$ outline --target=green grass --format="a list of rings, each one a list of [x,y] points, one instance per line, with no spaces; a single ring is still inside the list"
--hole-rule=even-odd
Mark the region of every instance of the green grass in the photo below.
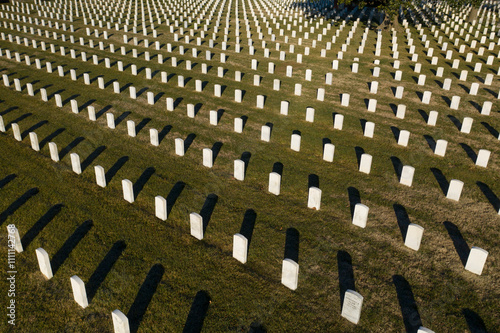
[[[17,257],[17,320],[15,329],[2,320],[0,330],[39,332],[100,332],[113,330],[110,312],[117,308],[127,314],[133,305],[150,269],[158,263],[164,271],[140,322],[138,332],[177,332],[183,329],[197,292],[205,290],[211,299],[203,325],[203,332],[248,331],[252,323],[260,323],[270,332],[351,332],[404,331],[407,307],[417,309],[423,325],[439,332],[466,331],[473,310],[490,332],[498,328],[499,262],[498,253],[499,216],[476,182],[486,183],[494,194],[500,196],[498,141],[481,122],[500,130],[496,96],[482,88],[497,92],[500,86],[497,75],[491,87],[482,85],[477,96],[471,96],[459,84],[470,87],[473,72],[461,58],[460,69],[451,69],[429,29],[425,30],[445,71],[443,78],[435,78],[416,30],[411,28],[423,73],[427,75],[426,88],[417,86],[402,30],[397,33],[403,81],[394,82],[389,33],[384,31],[379,79],[372,77],[376,32],[370,30],[363,55],[356,52],[365,26],[360,24],[337,72],[330,65],[352,26],[349,22],[325,58],[319,57],[320,45],[299,65],[292,54],[282,63],[274,45],[266,36],[272,58],[264,59],[258,35],[252,27],[256,56],[248,56],[245,25],[240,21],[243,52],[220,51],[223,30],[218,32],[217,47],[208,49],[208,40],[200,47],[192,40],[185,55],[180,55],[176,47],[171,55],[162,47],[165,64],[110,52],[37,36],[37,40],[60,45],[93,54],[173,74],[168,83],[161,83],[159,72],[152,80],[146,80],[144,70],[134,77],[128,69],[118,73],[116,64],[110,69],[81,61],[0,40],[0,47],[31,55],[33,66],[0,57],[0,71],[20,80],[23,85],[33,82],[36,90],[46,86],[49,95],[59,91],[63,100],[75,95],[80,106],[91,100],[97,112],[108,105],[116,117],[131,112],[114,130],[107,128],[104,113],[93,123],[85,110],[73,115],[69,102],[61,109],[55,106],[54,98],[43,104],[39,92],[33,97],[0,85],[0,112],[6,124],[17,120],[22,132],[43,120],[48,122],[34,130],[41,141],[59,129],[65,130],[51,139],[61,150],[79,137],[84,138],[57,163],[51,162],[47,141],[39,153],[32,150],[27,134],[21,143],[14,140],[11,129],[0,135],[0,179],[15,173],[15,179],[0,188],[0,214],[32,187],[40,191],[0,223],[17,225],[22,238],[56,204],[64,205]],[[88,308],[82,309],[73,301],[69,278],[76,273],[86,284],[114,243],[124,241],[126,246],[97,290]],[[338,258],[344,251],[350,255],[356,290],[365,297],[360,322],[356,327],[341,317]],[[46,281],[39,271],[34,250],[41,246],[53,257],[80,224],[91,219],[94,225],[70,253],[51,280]],[[482,276],[466,272],[444,225],[445,220],[455,224],[469,247],[478,246],[490,252]],[[94,81],[90,86],[83,85],[83,76],[74,81],[57,75],[57,64],[94,78],[102,75],[106,83],[116,78],[122,87],[126,84],[164,94],[154,106],[147,105],[146,91],[135,100],[129,98],[128,89],[117,95],[112,92],[112,84],[102,91]],[[300,232],[298,289],[292,292],[280,283],[287,228],[295,228]],[[257,215],[247,264],[243,265],[232,258],[232,235],[239,232],[246,212],[252,208]],[[394,208],[396,204],[404,206],[410,221],[426,228],[418,253],[404,246]],[[219,197],[202,242],[189,235],[189,212],[200,212],[210,193]],[[168,196],[180,181],[185,184],[165,223],[154,216],[154,196]],[[132,205],[122,199],[121,179],[129,179],[135,183],[150,166],[156,170]],[[447,200],[430,168],[439,169],[447,180],[460,179],[466,183],[459,203]],[[349,194],[357,191],[370,212],[366,229],[352,226]],[[317,174],[323,194],[320,211],[307,209],[308,177]],[[94,165],[102,165],[107,172],[123,156],[129,157],[103,190],[95,184]],[[417,168],[412,188],[400,185],[390,157]],[[78,152],[82,161],[102,145],[106,147],[79,176],[72,172],[69,153]],[[460,144],[465,143],[476,152],[483,147],[493,152],[487,169],[476,167]],[[283,164],[281,195],[276,197],[267,192],[268,176],[277,161]],[[415,304],[401,308],[394,277],[400,275],[409,283]],[[233,179],[233,161],[246,152],[251,154],[244,182]],[[370,175],[359,173],[355,146],[374,156]],[[202,148],[211,148],[216,141],[223,144],[211,170],[202,166]],[[444,158],[434,155],[423,135],[450,141]],[[174,154],[174,138],[185,138],[191,133],[197,135],[183,158]],[[172,126],[158,148],[149,145],[149,128],[161,129]],[[391,126],[411,131],[409,147],[397,146]],[[462,121],[466,115],[474,119],[471,135],[461,133],[447,115]],[[322,161],[323,138],[328,138],[335,146],[334,163]],[[482,116],[468,101],[482,103],[488,99],[495,103],[491,116]],[[136,124],[151,118],[134,139],[127,135],[126,120],[134,120]],[[53,62],[54,74],[35,69],[33,56]],[[302,132],[301,152],[290,151],[290,136],[295,129]],[[439,111],[437,127],[427,126],[419,111]],[[364,138],[360,118],[376,123],[374,139]],[[260,141],[260,127],[270,121],[273,125],[270,143]],[[441,96],[461,96],[460,110],[451,110]],[[209,110],[225,110],[218,126],[209,126]],[[397,120],[389,104],[406,104],[406,118]],[[174,112],[166,112],[165,97],[184,98]],[[234,117],[249,117],[242,134],[233,132]],[[170,56],[198,63],[188,72],[184,63],[171,68]],[[345,115],[343,131],[333,130],[333,112]],[[186,104],[203,104],[195,119],[186,117]],[[178,46],[164,24],[158,40]],[[423,105],[415,92],[432,91],[431,105]],[[377,112],[367,112],[364,98],[378,98]],[[112,29],[109,42],[122,47],[122,33]],[[310,105],[316,109],[314,124],[305,121],[305,109]],[[290,100],[289,116],[279,115],[280,101]],[[405,86],[404,99],[396,100],[390,88]],[[265,110],[256,109],[256,95],[267,95]],[[87,39],[82,21],[77,19],[75,36]],[[221,99],[213,96],[214,84],[227,85]],[[463,69],[469,70],[469,80],[463,84],[454,76]],[[499,69],[497,59],[492,67],[484,65],[480,78]],[[371,96],[367,82],[379,81],[378,96]],[[242,103],[234,103],[234,89],[246,90]],[[454,79],[450,92],[439,88],[445,77]],[[202,93],[194,92],[196,78],[208,82]],[[349,108],[340,106],[341,93],[351,93]],[[177,75],[191,78],[184,89],[177,87]],[[316,101],[316,88],[326,88],[325,102]],[[359,57],[359,74],[351,73],[352,58]],[[324,73],[333,72],[333,86],[324,85]],[[31,35],[1,27],[1,31],[31,38]],[[295,82],[303,85],[301,97],[293,95]],[[233,81],[236,69],[244,72],[242,83]],[[253,73],[263,77],[260,87],[253,86]],[[271,90],[275,77],[281,80],[280,92]],[[275,74],[266,73],[269,60],[276,64]],[[304,81],[305,69],[312,69],[313,81]],[[206,75],[201,74],[201,62],[213,67]],[[218,65],[228,70],[223,79],[217,77]],[[286,65],[293,65],[293,78],[285,77]],[[331,29],[319,45],[329,41],[338,24]],[[258,71],[249,70],[253,57],[259,61]],[[229,56],[226,64],[217,63],[221,52]],[[204,59],[206,49],[216,53],[209,62]],[[201,51],[197,59],[191,57],[192,46]],[[289,51],[283,37],[277,36],[283,50]],[[497,47],[477,60],[499,52]],[[232,32],[228,43],[233,47],[235,39]],[[2,244],[6,245],[6,233],[2,233]],[[2,251],[2,262],[6,262],[6,251]],[[450,46],[459,58],[458,47]],[[139,53],[146,50],[141,43]]]

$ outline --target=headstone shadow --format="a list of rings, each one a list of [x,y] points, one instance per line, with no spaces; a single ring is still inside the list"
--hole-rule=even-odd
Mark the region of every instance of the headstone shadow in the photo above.
[[[463,309],[462,308],[462,313],[464,316],[468,326],[471,333],[488,333],[488,331],[484,322],[480,316],[475,312],[467,308]]]
[[[424,135],[424,137],[430,148],[434,153],[436,146],[436,142],[434,138],[432,136],[428,135]]]
[[[129,159],[129,157],[128,156],[124,156],[120,158],[119,158],[111,168],[105,173],[106,183],[109,183],[116,174],[123,166]]]
[[[497,213],[500,211],[500,200],[496,194],[492,191],[488,185],[482,182],[478,181],[476,183],[477,185],[486,197],[493,207]]]
[[[160,264],[155,264],[150,270],[145,280],[141,286],[133,303],[128,311],[127,316],[129,320],[130,326],[130,332],[133,333],[137,332],[140,324],[150,302],[160,283],[165,271],[164,267]]]
[[[170,131],[171,131],[172,127],[171,125],[165,125],[162,130],[159,132],[158,137],[159,143],[161,143],[161,142]]]
[[[193,142],[196,137],[196,134],[192,133],[190,133],[186,138],[184,142],[185,151],[186,153]]]
[[[354,215],[355,204],[361,203],[360,193],[359,190],[353,187],[349,187],[348,190],[349,204],[350,202],[351,217],[355,216]]]
[[[115,122],[115,126],[118,126],[125,118],[131,114],[131,112],[129,111],[125,111],[127,112],[123,112],[120,116],[116,118]]]
[[[31,198],[39,192],[38,188],[35,187],[30,189],[23,194],[11,204],[1,213],[0,214],[0,224],[1,224],[11,215]]]
[[[83,222],[66,241],[58,251],[54,255],[51,260],[51,264],[54,276],[56,273],[72,251],[84,237],[89,231],[93,225],[92,219],[87,221]]]
[[[411,333],[417,333],[419,327],[422,326],[422,323],[416,302],[410,285],[404,277],[400,275],[393,275],[393,282],[396,288],[397,295],[402,314],[406,332]]]
[[[405,241],[407,233],[408,227],[410,224],[410,220],[407,212],[404,206],[401,205],[396,203],[393,206],[397,220],[398,225],[402,236],[403,241]]]
[[[256,220],[257,215],[255,211],[252,209],[248,209],[245,213],[243,221],[239,233],[247,238],[248,242],[248,247],[249,249],[250,245]]]
[[[344,298],[345,294],[348,289],[355,291],[355,282],[352,264],[352,259],[349,253],[340,249],[337,253],[338,274],[339,280],[340,302],[340,306],[342,309],[344,302]]]
[[[399,158],[395,156],[391,156],[390,159],[393,165],[398,181],[400,179],[403,166],[403,164]]]
[[[473,163],[476,163],[477,157],[477,155],[472,148],[468,145],[464,143],[460,143],[460,145],[464,150],[469,158],[471,159]]]
[[[489,123],[485,122],[481,122],[482,125],[497,139],[499,138],[500,132],[491,126]]]
[[[49,208],[47,212],[36,221],[32,227],[23,235],[21,239],[21,243],[25,251],[31,243],[35,238],[56,216],[62,209],[64,205],[60,203],[53,206]]]
[[[203,323],[207,313],[211,299],[208,292],[202,290],[197,292],[188,315],[184,326],[183,333],[200,333],[203,327]]]
[[[141,120],[142,121],[138,123],[135,128],[136,134],[140,132],[151,120],[151,118],[145,118]]]
[[[81,171],[83,172],[106,148],[106,146],[99,146],[89,155],[81,163]]]
[[[172,188],[166,198],[167,204],[167,216],[169,216],[173,206],[180,195],[186,184],[182,181],[178,181]]]
[[[212,147],[212,159],[213,163],[214,163],[223,145],[223,143],[221,142],[215,142]]]
[[[85,140],[83,137],[77,137],[59,152],[59,158],[62,159],[74,148],[80,143]]]
[[[44,125],[48,123],[48,121],[47,120],[43,120],[35,124],[21,133],[21,137],[24,139],[29,133],[34,131]]]
[[[10,174],[0,180],[0,189],[7,185],[10,182],[16,178],[18,176],[15,174]]]
[[[469,255],[470,249],[467,243],[463,237],[457,226],[451,222],[445,221],[443,224],[447,231],[450,237],[463,265],[465,267],[467,260]]]
[[[218,196],[216,194],[212,193],[208,195],[200,212],[200,216],[202,217],[203,221],[203,233],[205,233],[212,214],[214,210],[218,200]]]
[[[446,195],[448,191],[449,185],[449,183],[444,175],[440,169],[436,168],[432,168],[430,169],[436,179],[444,195]]]
[[[138,196],[143,189],[148,180],[150,179],[155,172],[156,171],[154,167],[148,167],[141,175],[138,179],[134,184],[133,186],[134,196],[136,200]]]
[[[298,265],[299,261],[299,247],[300,235],[298,230],[294,228],[288,228],[286,231],[286,236],[284,254],[284,259],[290,259],[297,263]]]
[[[5,125],[6,132],[10,127],[11,129],[11,124],[14,123],[18,123],[23,120],[27,118],[33,114],[31,113],[26,113],[13,120],[9,123]]]
[[[120,256],[126,247],[126,243],[121,240],[116,242],[115,242],[111,248],[95,270],[90,277],[86,285],[87,297],[90,304],[100,286],[105,279],[108,274],[111,270],[113,266]]]
[[[42,149],[47,143],[51,142],[53,138],[65,131],[65,128],[60,128],[50,134],[45,138],[40,141],[39,144],[40,149]]]
[[[459,120],[454,116],[450,114],[449,116],[448,114],[448,118],[452,121],[455,126],[460,132],[461,128],[462,124],[461,124],[460,120]]]

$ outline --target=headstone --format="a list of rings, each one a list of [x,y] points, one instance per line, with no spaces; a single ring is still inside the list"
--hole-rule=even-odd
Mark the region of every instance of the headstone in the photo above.
[[[490,115],[490,114],[492,107],[492,102],[490,101],[485,101],[483,104],[481,111],[481,114],[484,115]]]
[[[167,220],[167,203],[166,199],[161,196],[156,196],[155,199],[155,216],[160,219],[164,221]]]
[[[98,165],[97,164],[94,168],[96,177],[96,182],[98,186],[105,188],[107,184],[106,181],[105,171],[103,167]]]
[[[375,112],[376,111],[377,101],[376,99],[369,99],[368,107],[368,111],[373,112]]]
[[[428,119],[427,124],[431,126],[435,126],[437,121],[438,113],[437,111],[430,111],[428,117]]]
[[[416,224],[412,223],[411,222],[408,226],[405,239],[405,246],[406,246],[416,251],[418,251],[420,246],[422,237],[424,230],[424,228]]]
[[[431,95],[432,97],[432,92],[428,91],[424,91],[422,98],[422,103],[424,104],[428,104],[430,103]]]
[[[261,140],[267,142],[271,141],[270,140],[271,131],[271,127],[267,125],[263,125],[261,128]]]
[[[19,126],[17,123],[13,123],[12,122],[11,127],[13,131],[13,134],[14,138],[18,141],[22,141],[22,138]]]
[[[404,98],[403,97],[404,87],[402,86],[397,86],[396,89],[395,98],[400,99]]]
[[[44,276],[48,279],[51,279],[53,276],[50,260],[48,253],[42,248],[36,248],[36,253],[40,270]]]
[[[462,123],[461,127],[460,132],[468,134],[470,133],[473,121],[473,118],[467,117],[465,117]]]
[[[243,160],[239,159],[238,159],[234,161],[234,178],[237,180],[243,181],[245,176],[245,163]]]
[[[300,151],[301,137],[301,135],[297,134],[292,134],[291,139],[291,149],[298,152]]]
[[[268,191],[273,194],[278,195],[280,194],[281,179],[281,175],[275,172],[271,172],[269,175],[269,182]]]
[[[129,180],[127,179],[123,179],[122,182],[123,195],[124,199],[130,203],[133,203],[135,200],[133,187],[133,183]]]
[[[16,252],[20,253],[24,251],[23,247],[19,233],[18,229],[12,224],[7,225],[7,227],[9,235],[9,237],[14,237],[14,248]]]
[[[407,186],[411,187],[415,170],[415,168],[411,166],[405,165],[402,169],[400,179],[400,183]]]
[[[481,275],[488,255],[487,251],[481,248],[473,246],[470,251],[465,267],[465,269],[475,274],[480,275]]]
[[[296,290],[298,283],[299,265],[294,261],[291,259],[287,258],[283,260],[282,265],[282,281],[281,279],[282,284],[292,290]]]
[[[234,131],[237,133],[242,133],[243,129],[243,119],[241,118],[235,118],[234,121]]]
[[[336,113],[334,117],[334,129],[342,130],[343,126],[344,115]]]
[[[51,159],[55,162],[59,162],[59,154],[58,149],[56,143],[52,142],[49,142],[49,148]]]
[[[264,108],[264,103],[265,97],[262,95],[257,95],[257,108],[262,109]]]
[[[129,321],[126,315],[124,314],[119,310],[114,310],[112,313],[112,318],[114,330],[114,333],[130,333]]]
[[[61,107],[63,106],[62,103],[62,99],[60,95],[58,94],[56,94],[54,95],[56,104],[57,107]]]
[[[320,210],[322,190],[316,187],[310,187],[309,190],[308,200],[307,207],[316,210]]]
[[[40,150],[39,145],[39,143],[37,135],[35,132],[30,132],[29,135],[32,149],[36,151],[38,151]]]
[[[203,220],[202,216],[197,213],[192,212],[194,213],[190,213],[190,229],[191,235],[199,240],[202,240],[204,235],[203,234]]]
[[[324,146],[323,156],[323,160],[329,162],[333,162],[335,147],[334,145],[330,143],[326,143]]]
[[[311,107],[307,107],[306,110],[306,121],[309,122],[314,122],[314,119],[315,109]]]
[[[360,162],[359,171],[364,173],[369,174],[371,170],[372,156],[369,154],[365,153],[361,155]]]
[[[84,282],[76,275],[75,275],[70,278],[70,279],[74,298],[75,302],[81,306],[82,308],[86,308],[88,306],[88,302],[86,290]]]
[[[106,115],[107,122],[107,126],[111,129],[115,129],[115,123],[114,114],[109,112],[107,112]]]
[[[203,151],[203,166],[210,168],[214,167],[213,166],[213,153],[212,149],[208,148],[204,148]]]
[[[365,205],[360,203],[358,203],[355,205],[352,223],[353,224],[362,228],[365,228],[366,226],[368,215],[369,209],[370,208]]]
[[[460,201],[459,200],[464,183],[460,180],[452,179],[449,184],[449,186],[446,197],[449,199],[456,201]]]
[[[244,236],[238,233],[237,233],[233,235],[233,258],[237,259],[239,261],[244,264],[247,262],[248,248],[248,239]]]
[[[366,137],[373,138],[374,133],[374,129],[375,125],[373,122],[367,122],[365,123],[364,136]]]
[[[345,318],[349,321],[355,324],[358,324],[360,318],[362,305],[363,301],[363,296],[353,290],[347,289],[344,295],[344,299],[341,316]]]
[[[154,105],[154,93],[150,91],[148,93],[147,91],[147,96],[148,104],[150,105]]]
[[[72,165],[72,169],[76,174],[80,174],[82,173],[80,159],[79,155],[76,153],[71,153],[70,156]]]
[[[448,142],[446,140],[440,139],[436,141],[436,143],[434,153],[437,155],[444,157],[445,155]]]
[[[350,105],[349,104],[350,95],[346,93],[343,93],[342,96],[341,105],[346,107]]]
[[[175,141],[175,151],[176,155],[180,156],[184,156],[185,152],[184,141],[182,138],[176,138]]]
[[[479,166],[486,168],[491,154],[492,153],[488,150],[484,149],[480,149],[477,155],[477,158],[475,163],[478,167]]]
[[[287,101],[281,101],[280,108],[280,114],[284,115],[288,115],[289,102]]]

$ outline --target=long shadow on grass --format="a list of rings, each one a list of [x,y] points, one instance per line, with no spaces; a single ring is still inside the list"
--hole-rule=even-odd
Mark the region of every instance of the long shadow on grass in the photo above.
[[[492,205],[496,212],[499,212],[500,208],[500,200],[496,194],[492,191],[488,185],[482,182],[479,181],[475,183],[477,184],[477,185]]]
[[[203,206],[200,212],[200,215],[203,219],[203,233],[205,233],[210,219],[215,207],[218,200],[218,196],[216,194],[212,193],[207,196],[207,197]]]
[[[397,142],[399,141],[400,131],[401,133],[400,129],[394,126],[392,126],[390,127],[396,141]]]
[[[265,328],[264,324],[257,322],[252,322],[251,324],[248,332],[251,333],[266,333],[268,332],[266,326]]]
[[[64,148],[60,150],[59,157],[61,159],[66,155],[75,147],[80,143],[85,140],[83,137],[78,137],[76,138]]]
[[[437,181],[444,195],[447,195],[448,190],[449,186],[449,183],[444,175],[440,169],[434,168],[432,168],[430,169]]]
[[[405,241],[408,228],[410,221],[408,214],[404,206],[403,206],[399,204],[394,204],[393,206],[397,220],[398,225],[403,239],[403,241]]]
[[[460,132],[460,130],[462,126],[461,122],[454,116],[450,114],[449,116],[448,114],[448,117],[457,128]]]
[[[93,151],[81,164],[81,171],[83,172],[106,148],[106,146],[100,146]]]
[[[119,158],[115,164],[108,170],[105,175],[106,181],[107,185],[108,184],[125,163],[129,160],[129,157],[128,156],[124,156],[120,158]]]
[[[248,209],[245,213],[243,221],[240,230],[240,234],[246,237],[248,241],[247,247],[247,251],[249,249],[252,237],[255,224],[257,215],[255,211],[252,209]]]
[[[223,145],[223,143],[221,142],[215,142],[212,147],[212,163],[215,163],[215,161]]]
[[[355,216],[354,215],[355,204],[361,203],[360,193],[357,189],[353,187],[349,187],[348,189],[349,203],[350,203],[351,217]]]
[[[96,119],[98,119],[105,113],[113,107],[110,105],[108,105],[104,107],[99,111],[95,113]]]
[[[472,161],[474,163],[476,163],[477,157],[477,155],[472,148],[468,145],[464,143],[460,143],[460,145],[464,150],[468,156]]]
[[[492,127],[489,123],[485,122],[481,122],[482,126],[483,125],[497,140],[500,134],[499,131]]]
[[[244,174],[246,177],[248,166],[249,166],[249,162],[251,157],[251,153],[246,151],[244,152],[243,152],[240,159],[244,162],[245,166]]]
[[[309,190],[312,186],[313,187],[319,188],[319,176],[315,174],[309,174],[308,177],[308,188]]]
[[[115,263],[124,251],[126,247],[126,243],[122,240],[121,240],[114,243],[112,247],[100,263],[94,272],[89,279],[86,285],[86,289],[89,303],[90,303],[102,283],[103,282]]]
[[[26,251],[27,248],[38,234],[49,224],[62,209],[65,206],[62,204],[56,204],[48,209],[48,211],[42,216],[39,219],[22,238],[21,243]]]
[[[137,295],[127,315],[129,319],[130,325],[130,332],[134,333],[138,330],[140,323],[155,292],[163,276],[165,269],[161,264],[155,264],[150,270]]]
[[[170,131],[171,131],[172,127],[171,125],[167,125],[159,132],[158,136],[158,140],[160,144],[161,142]]]
[[[184,182],[180,181],[179,180],[173,187],[166,198],[167,204],[167,216],[169,216],[173,206],[180,195],[186,184]]]
[[[24,114],[15,119],[8,124],[5,125],[6,132],[9,128],[11,128],[11,123],[18,123],[23,120],[32,115],[32,113],[27,113],[25,114]]]
[[[480,316],[475,312],[467,308],[463,309],[462,308],[462,313],[464,316],[471,333],[486,333],[488,332],[484,322]]]
[[[394,156],[391,156],[390,159],[393,165],[398,181],[400,181],[399,180],[401,176],[403,165],[401,161],[398,157]]]
[[[188,152],[187,151],[193,142],[196,137],[196,134],[192,133],[190,133],[184,141],[184,152]]]
[[[201,332],[203,326],[203,322],[206,316],[211,299],[208,292],[202,290],[198,291],[194,299],[189,313],[182,333],[196,333]]]
[[[290,259],[294,261],[298,264],[299,262],[299,247],[300,235],[298,230],[294,228],[288,228],[286,231],[286,236],[284,254],[284,259]]]
[[[11,215],[31,198],[39,192],[38,188],[34,187],[36,188],[32,188],[27,191],[17,199],[4,211],[0,214],[0,224],[1,224]]]
[[[406,332],[411,333],[416,333],[419,327],[423,325],[419,314],[417,305],[410,285],[404,277],[400,275],[393,275],[393,282],[396,288],[398,299],[400,305]]]
[[[39,128],[45,124],[49,123],[48,122],[47,120],[43,120],[32,126],[21,133],[21,137],[24,139],[29,133],[34,131],[35,130]]]
[[[116,118],[115,122],[115,126],[118,126],[125,118],[131,114],[131,112],[129,111],[125,111],[127,112],[123,112],[118,118]]]
[[[338,271],[339,281],[340,301],[340,305],[342,309],[343,305],[345,293],[348,289],[355,291],[355,283],[353,270],[352,265],[352,259],[349,253],[345,251],[341,250],[337,252]]]
[[[133,186],[134,196],[136,200],[139,194],[142,190],[144,186],[147,182],[152,176],[155,172],[156,171],[154,167],[148,167],[141,175],[138,179]]]
[[[10,174],[0,180],[0,189],[7,185],[10,182],[16,178],[18,176],[15,174]]]
[[[136,125],[135,130],[137,135],[151,120],[151,118],[144,118],[140,123]]]
[[[83,238],[88,232],[91,228],[93,224],[92,220],[87,220],[80,225],[75,231],[66,241],[53,257],[51,263],[54,276],[58,270],[64,262],[68,257],[71,252]]]
[[[467,243],[463,237],[457,226],[451,222],[445,221],[443,224],[445,228],[446,228],[451,239],[463,265],[465,266],[469,255],[470,249]]]
[[[435,139],[432,136],[428,135],[424,135],[424,137],[428,144],[430,148],[433,152],[435,151],[436,143]]]
[[[49,135],[45,138],[40,141],[39,145],[40,149],[41,149],[54,138],[58,135],[65,131],[65,128],[60,128],[58,129]]]

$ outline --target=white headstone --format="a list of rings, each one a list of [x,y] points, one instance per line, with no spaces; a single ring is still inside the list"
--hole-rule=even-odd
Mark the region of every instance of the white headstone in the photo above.
[[[411,166],[406,165],[404,166],[403,166],[400,178],[400,183],[404,185],[406,185],[410,187],[412,186],[413,176],[414,176],[415,168]]]
[[[301,135],[297,134],[292,134],[291,139],[291,149],[298,152],[300,151],[301,139]]]
[[[129,180],[127,179],[123,179],[122,181],[123,195],[124,199],[130,203],[133,203],[135,200],[133,187],[133,183]]]
[[[485,101],[483,104],[481,111],[481,114],[484,115],[490,115],[490,114],[492,107],[492,102],[490,101]]]
[[[481,275],[488,255],[487,251],[481,248],[473,246],[470,251],[465,268],[467,270],[475,274],[480,275]]]
[[[271,131],[271,127],[267,125],[263,125],[261,128],[261,140],[267,142],[271,141],[270,140]]]
[[[289,102],[287,101],[281,101],[280,108],[280,114],[284,115],[288,115]]]
[[[208,148],[204,148],[203,151],[203,166],[210,168],[214,167],[213,166],[213,153],[212,149]]]
[[[184,141],[182,138],[176,138],[175,141],[175,153],[180,156],[184,156],[185,152]]]
[[[406,235],[405,240],[405,246],[406,246],[416,251],[418,251],[420,246],[422,237],[424,230],[424,228],[416,224],[410,223],[408,226]]]
[[[234,178],[238,180],[243,181],[245,176],[245,162],[242,160],[238,159],[234,161]]]
[[[18,141],[22,141],[22,138],[19,126],[17,123],[13,123],[12,122],[11,127],[13,131],[13,134],[14,138]]]
[[[446,140],[440,139],[441,140],[437,140],[434,152],[437,155],[442,156],[444,157],[445,155],[448,142]]]
[[[39,265],[40,270],[44,276],[48,279],[51,279],[53,276],[50,260],[48,253],[42,248],[36,248],[36,253]]]
[[[114,333],[130,333],[129,321],[128,320],[127,316],[124,314],[119,310],[114,310],[112,313],[112,318],[114,330]]]
[[[97,185],[104,188],[107,184],[105,175],[105,171],[103,167],[98,165],[97,164],[94,168],[96,177],[96,181]]]
[[[323,160],[329,162],[333,162],[335,147],[334,145],[330,143],[326,143],[324,146],[323,156]]]
[[[462,123],[461,127],[460,132],[468,134],[470,133],[473,121],[473,118],[467,117],[465,117]]]
[[[358,293],[352,290],[347,289],[344,296],[344,301],[343,303],[341,316],[345,318],[349,321],[355,324],[358,324],[360,318],[362,305],[363,301],[363,297]]]
[[[456,201],[459,201],[461,193],[464,184],[461,180],[452,179],[449,184],[449,186],[446,197],[449,199]]]
[[[39,145],[37,134],[34,132],[30,132],[29,135],[32,149],[36,151],[38,151],[40,150]]]
[[[235,118],[234,121],[234,131],[237,133],[242,133],[243,129],[243,119],[241,118]]]
[[[199,240],[202,240],[204,235],[203,234],[203,220],[202,216],[197,213],[192,212],[194,213],[190,213],[190,229],[191,235]]]
[[[334,119],[334,129],[342,130],[343,126],[343,124],[344,116],[341,114],[335,114]]]
[[[59,162],[59,154],[58,149],[56,143],[52,142],[49,142],[49,148],[51,159],[55,162]]]
[[[291,259],[287,258],[283,260],[282,265],[282,281],[281,279],[282,284],[292,290],[296,290],[298,283],[299,265],[294,261]]]
[[[166,199],[161,196],[156,196],[155,199],[155,216],[160,219],[164,221],[167,220],[167,203]]]
[[[270,193],[277,195],[281,194],[280,193],[281,177],[281,175],[275,172],[271,172],[269,175],[269,185],[268,189]]]
[[[350,95],[346,93],[343,93],[342,96],[341,105],[346,107],[350,105],[349,104]]]
[[[88,302],[86,290],[84,282],[76,275],[75,275],[70,278],[70,279],[74,298],[75,302],[81,306],[82,308],[86,308],[88,306]]]
[[[488,150],[484,149],[480,149],[477,155],[476,163],[474,163],[478,166],[480,166],[486,168],[491,154],[492,153]]]
[[[109,112],[107,112],[106,115],[107,122],[107,126],[111,129],[114,129],[115,127],[115,123],[114,114]]]
[[[362,227],[360,228],[365,228],[366,226],[368,215],[369,209],[366,205],[359,203],[355,205],[352,223],[357,226]]]
[[[6,226],[10,237],[14,236],[14,249],[19,253],[23,252],[23,248],[21,240],[18,229],[12,224],[10,224]]]
[[[80,174],[82,173],[80,159],[79,155],[76,153],[71,153],[70,156],[72,165],[72,169],[76,174]]]
[[[369,154],[365,153],[361,155],[360,162],[359,171],[364,173],[369,174],[371,170],[372,156]]]
[[[309,190],[308,200],[307,207],[317,210],[320,210],[322,190],[316,187],[310,187]]]
[[[248,248],[248,239],[244,236],[238,233],[233,235],[233,257],[239,261],[244,264],[247,262]]]
[[[373,138],[375,125],[373,122],[367,122],[365,123],[364,136],[366,137]]]

